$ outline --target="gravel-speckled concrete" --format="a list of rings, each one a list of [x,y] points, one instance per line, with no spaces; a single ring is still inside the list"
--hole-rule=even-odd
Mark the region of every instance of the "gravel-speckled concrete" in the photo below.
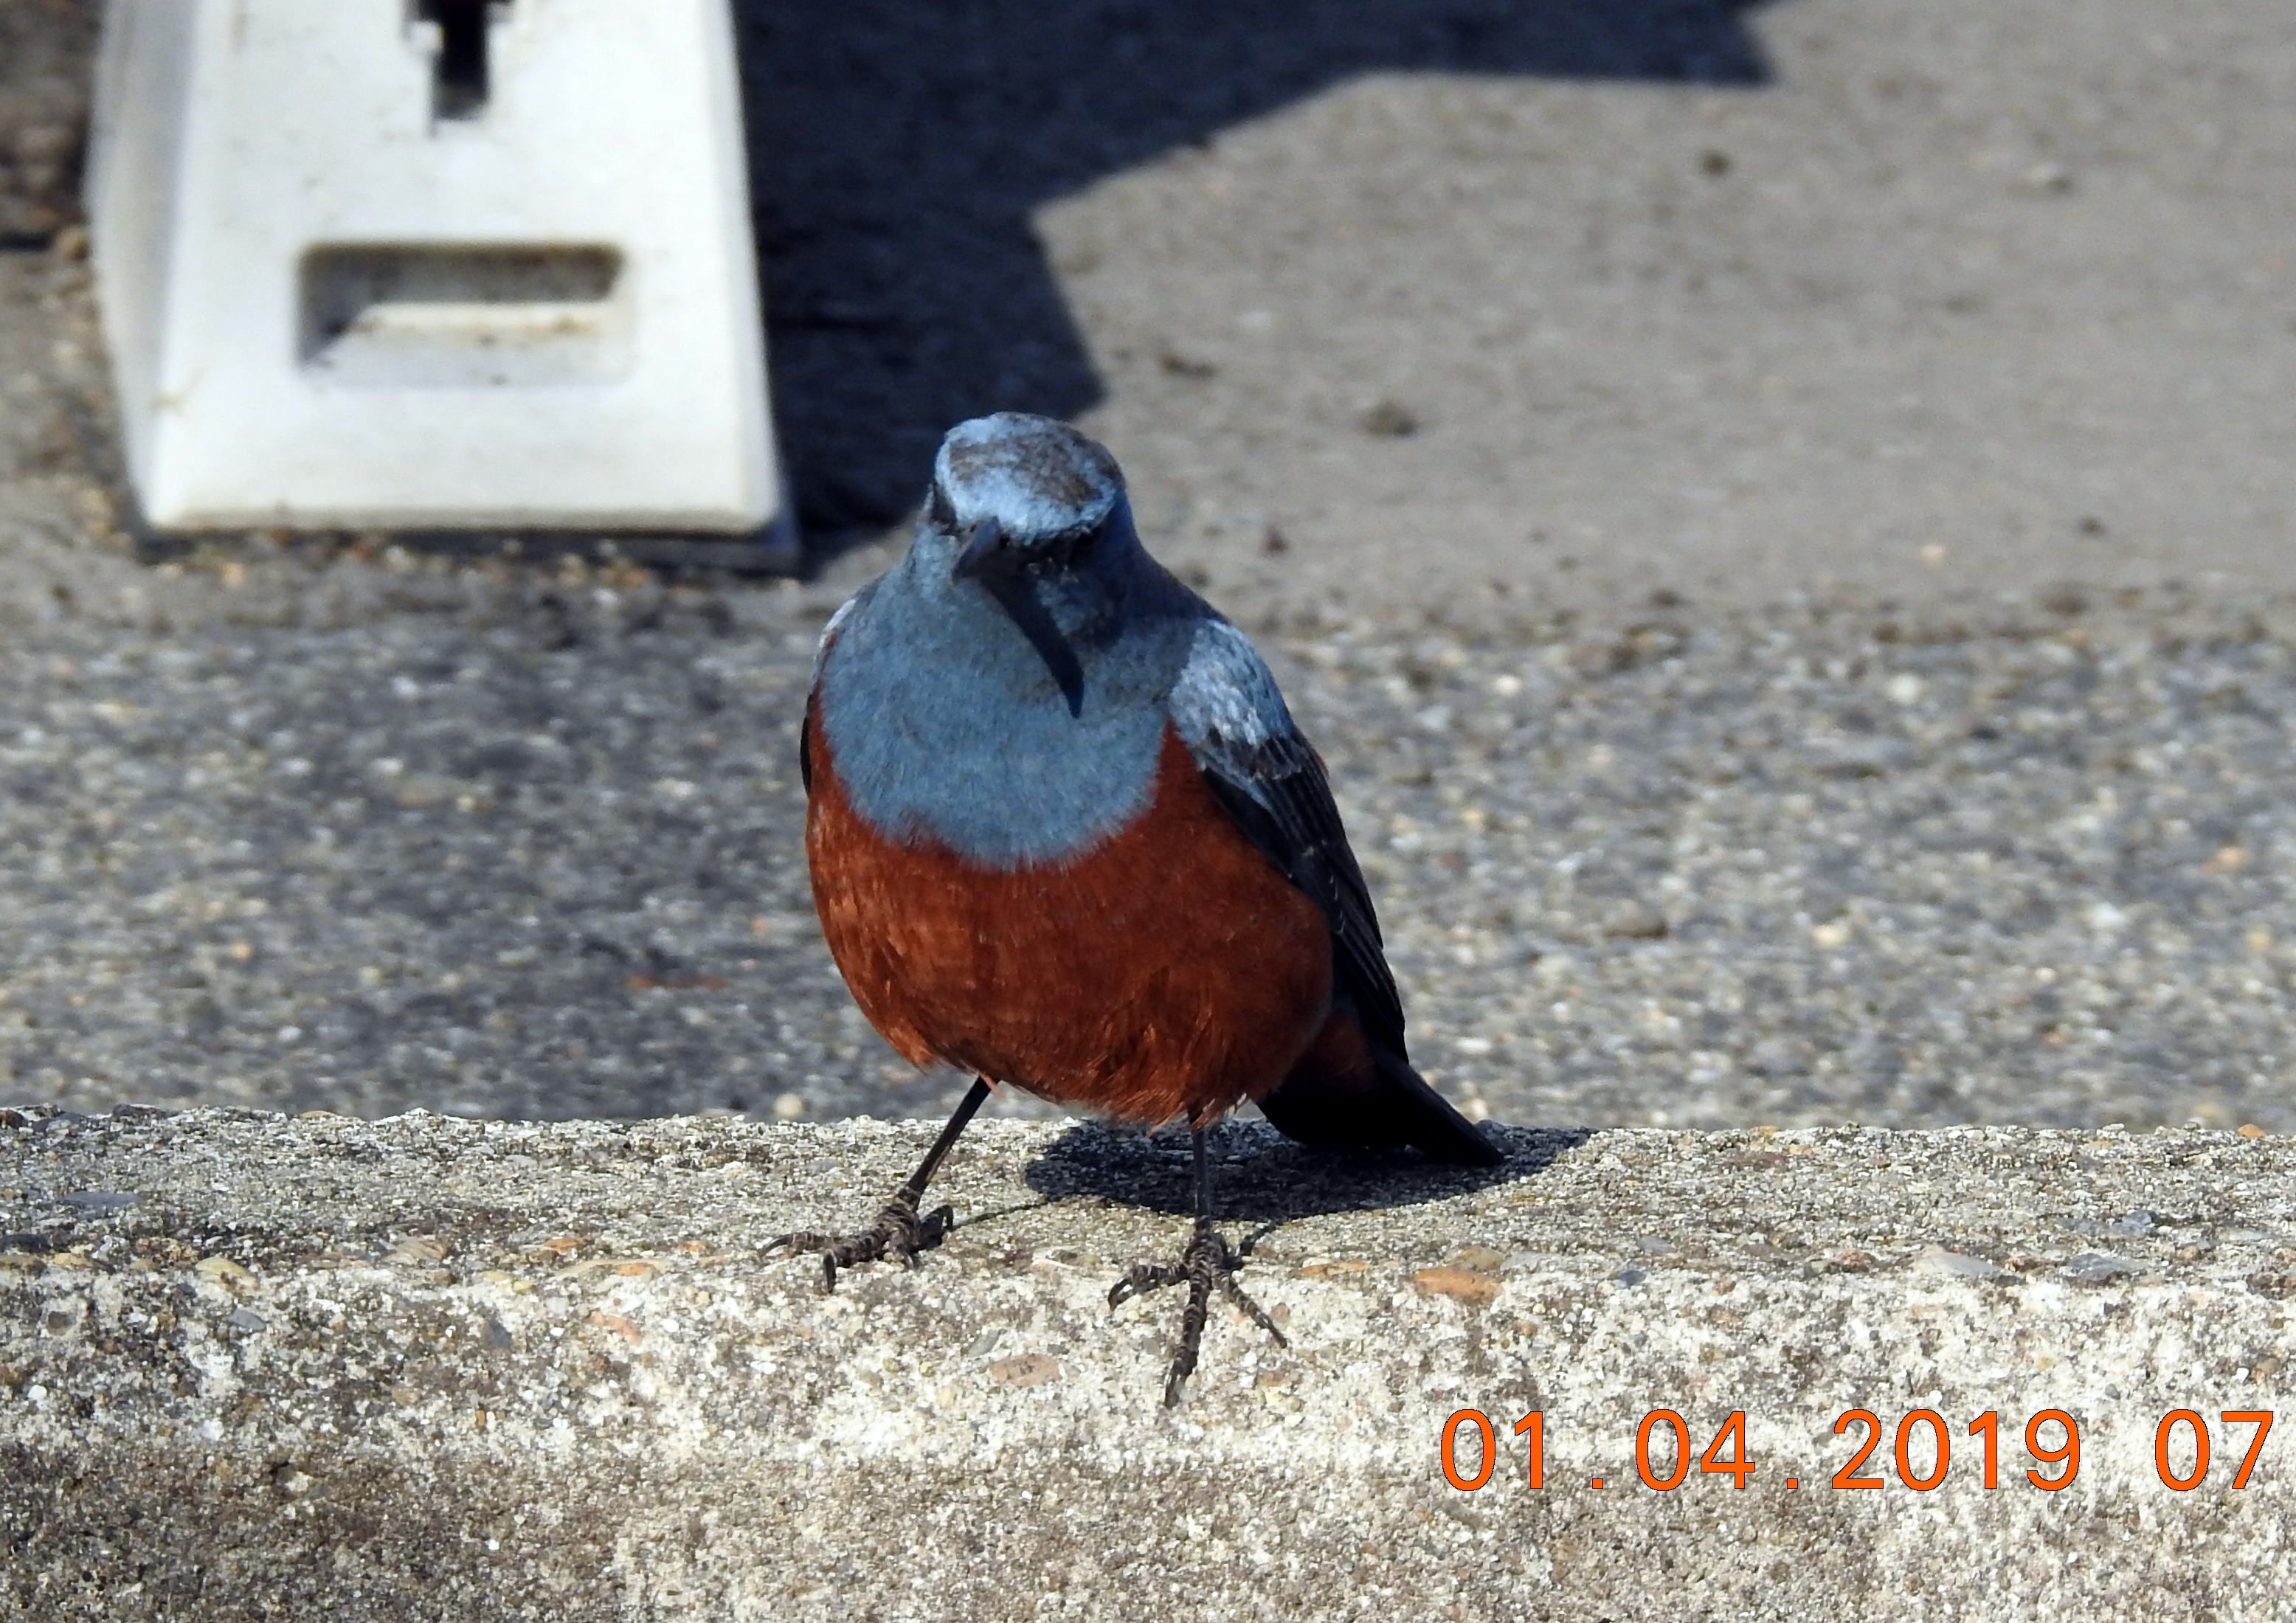
[[[722,1120],[527,1127],[413,1117],[376,1123],[222,1112],[75,1118],[32,1111],[0,1115],[0,1611],[64,1623],[332,1613],[366,1620],[1132,1618],[1881,1617],[2284,1616],[2292,1443],[2274,1434],[2243,1489],[2231,1488],[2251,1430],[2222,1414],[2281,1406],[2296,1266],[2296,1154],[2287,1139],[2213,1132],[1506,1133],[1512,1160],[1494,1175],[1317,1161],[1252,1127],[1221,1141],[1231,1227],[1258,1236],[1244,1279],[1287,1329],[1288,1352],[1223,1310],[1185,1406],[1157,1406],[1175,1301],[1105,1306],[1121,1265],[1179,1242],[1185,1150],[1043,1124],[986,1123],[959,1147],[942,1184],[967,1222],[913,1274],[865,1269],[824,1299],[808,1265],[761,1256],[761,1242],[790,1225],[862,1216],[924,1146],[922,1124],[767,1127]],[[1635,1430],[1657,1408],[1678,1410],[1700,1450],[1737,1409],[1755,1469],[1744,1489],[1702,1471],[1664,1496],[1635,1483]],[[1437,1434],[1457,1408],[1487,1411],[1505,1441],[1503,1467],[1472,1494],[1445,1483]],[[2154,1428],[2177,1408],[2200,1411],[2215,1433],[2210,1475],[2189,1495],[2162,1486]],[[1951,1424],[1949,1474],[1926,1494],[1902,1485],[1892,1447],[1900,1417],[1928,1407]],[[2080,1426],[2078,1475],[2062,1494],[2027,1480],[2026,1418],[2053,1407]],[[1834,1420],[1862,1406],[1885,1424],[1870,1493],[1827,1486],[1852,1452]],[[1545,1487],[1529,1490],[1512,1423],[1545,1414]],[[1999,1487],[1986,1490],[1970,1420],[2000,1414]],[[1930,1470],[1925,1429],[1906,1468]]]
[[[69,162],[92,8],[83,0],[0,0],[1,213],[0,291],[0,1081],[26,1097],[505,1114],[938,1112],[959,1079],[906,1080],[834,983],[805,903],[789,738],[814,627],[869,568],[951,418],[996,405],[1078,413],[1124,456],[1153,544],[1262,635],[1335,773],[1382,907],[1426,1067],[1473,1109],[1546,1123],[2296,1122],[2284,1074],[2295,1036],[2288,431],[2296,355],[2286,297],[2291,42],[2278,0],[2210,0],[2166,29],[2142,0],[1945,12],[1915,0],[1582,7],[1338,0],[1300,29],[1214,6],[742,4],[783,426],[818,537],[857,549],[805,588],[404,558],[374,541],[289,548],[238,537],[156,565],[129,547]]]
[[[1591,635],[1551,622],[1500,636],[1297,619],[1262,633],[1333,776],[1384,916],[1425,1067],[1473,1111],[1545,1123],[2182,1122],[2296,1127],[2282,1067],[2296,1048],[2296,799],[2285,792],[2296,681],[2286,609],[2148,599],[1914,619],[1791,613]],[[94,1108],[119,1100],[555,1117],[692,1111],[936,1113],[964,1079],[914,1077],[860,1021],[820,946],[803,875],[792,734],[824,595],[537,582],[348,561],[296,574],[292,593],[193,576],[144,580],[177,615],[166,635],[132,639],[72,616],[16,620],[0,653],[0,1073],[20,1094]]]

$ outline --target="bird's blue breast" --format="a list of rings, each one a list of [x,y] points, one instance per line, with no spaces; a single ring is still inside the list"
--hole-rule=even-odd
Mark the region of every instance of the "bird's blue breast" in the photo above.
[[[1150,621],[1103,646],[1079,650],[1086,676],[1080,703],[1074,711],[1037,653],[987,598],[952,600],[937,590],[930,602],[897,570],[844,615],[822,665],[818,718],[839,783],[849,803],[869,824],[893,840],[935,839],[967,859],[999,870],[1056,865],[1083,854],[1149,807],[1168,718],[1165,697],[1186,651],[1186,627]]]

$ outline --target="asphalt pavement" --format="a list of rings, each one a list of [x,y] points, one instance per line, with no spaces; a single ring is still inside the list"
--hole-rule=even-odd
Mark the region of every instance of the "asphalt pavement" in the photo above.
[[[2296,38],[2269,0],[2214,0],[2165,24],[2131,0],[1949,17],[1912,4],[1684,7],[1573,34],[1562,10],[1362,4],[1289,42],[1086,7],[1039,39],[996,6],[959,40],[922,7],[744,12],[779,408],[818,565],[805,584],[655,576],[625,565],[417,556],[371,538],[233,537],[154,552],[127,537],[85,258],[53,176],[59,62],[84,61],[84,30],[0,66],[0,1093],[91,1109],[119,1101],[523,1116],[937,1112],[962,1079],[912,1076],[857,1020],[817,940],[803,880],[792,738],[812,636],[836,600],[887,560],[947,419],[1008,405],[1078,416],[1128,463],[1150,542],[1260,636],[1333,775],[1378,900],[1425,1069],[1477,1113],[1541,1124],[2295,1123],[2288,740],[2296,685],[2295,293]],[[1041,45],[1029,96],[1001,98],[935,61],[992,82]],[[1054,159],[1013,145],[1022,116],[1064,141]]]

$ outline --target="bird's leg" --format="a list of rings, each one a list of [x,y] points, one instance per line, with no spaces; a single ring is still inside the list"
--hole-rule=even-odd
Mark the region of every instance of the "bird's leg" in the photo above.
[[[823,1290],[834,1290],[839,1270],[890,1256],[906,1267],[914,1266],[917,1252],[935,1246],[956,1224],[953,1207],[945,1204],[921,1217],[920,1205],[931,1178],[967,1124],[990,1094],[991,1083],[985,1078],[978,1078],[915,1170],[887,1202],[868,1228],[843,1235],[808,1231],[786,1234],[768,1244],[767,1250],[816,1251],[823,1259]]]
[[[1269,1316],[1232,1278],[1242,1259],[1214,1226],[1209,1159],[1205,1130],[1197,1127],[1193,1134],[1195,1212],[1192,1236],[1177,1264],[1135,1263],[1108,1292],[1111,1307],[1163,1287],[1185,1283],[1190,1290],[1182,1316],[1180,1342],[1168,1370],[1164,1401],[1167,1407],[1177,1406],[1187,1379],[1195,1369],[1212,1291],[1215,1288],[1283,1347],[1289,1342]]]

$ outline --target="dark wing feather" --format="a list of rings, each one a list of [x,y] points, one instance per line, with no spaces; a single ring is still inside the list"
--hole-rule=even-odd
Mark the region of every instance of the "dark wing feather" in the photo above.
[[[818,701],[827,660],[841,627],[874,594],[881,582],[872,581],[840,605],[825,624],[815,650],[811,683],[799,734],[799,760],[802,787],[809,796],[812,784],[811,737],[814,707]]]
[[[1411,1068],[1406,1053],[1404,1016],[1366,884],[1346,840],[1322,762],[1300,734],[1263,662],[1240,631],[1209,614],[1199,624],[1186,660],[1171,691],[1171,717],[1206,780],[1242,830],[1288,879],[1314,900],[1328,922],[1333,951],[1334,995],[1362,1040],[1365,1063],[1334,1067],[1328,1058],[1301,1064],[1259,1101],[1270,1121],[1287,1135],[1310,1143],[1389,1148],[1408,1141],[1436,1158],[1472,1166],[1496,1165],[1501,1152]]]
[[[1347,840],[1321,758],[1298,733],[1287,731],[1245,750],[1226,741],[1200,756],[1200,763],[1218,798],[1259,848],[1321,907],[1330,923],[1341,984],[1369,1038],[1399,1057],[1405,1056],[1405,1017],[1366,884]]]

